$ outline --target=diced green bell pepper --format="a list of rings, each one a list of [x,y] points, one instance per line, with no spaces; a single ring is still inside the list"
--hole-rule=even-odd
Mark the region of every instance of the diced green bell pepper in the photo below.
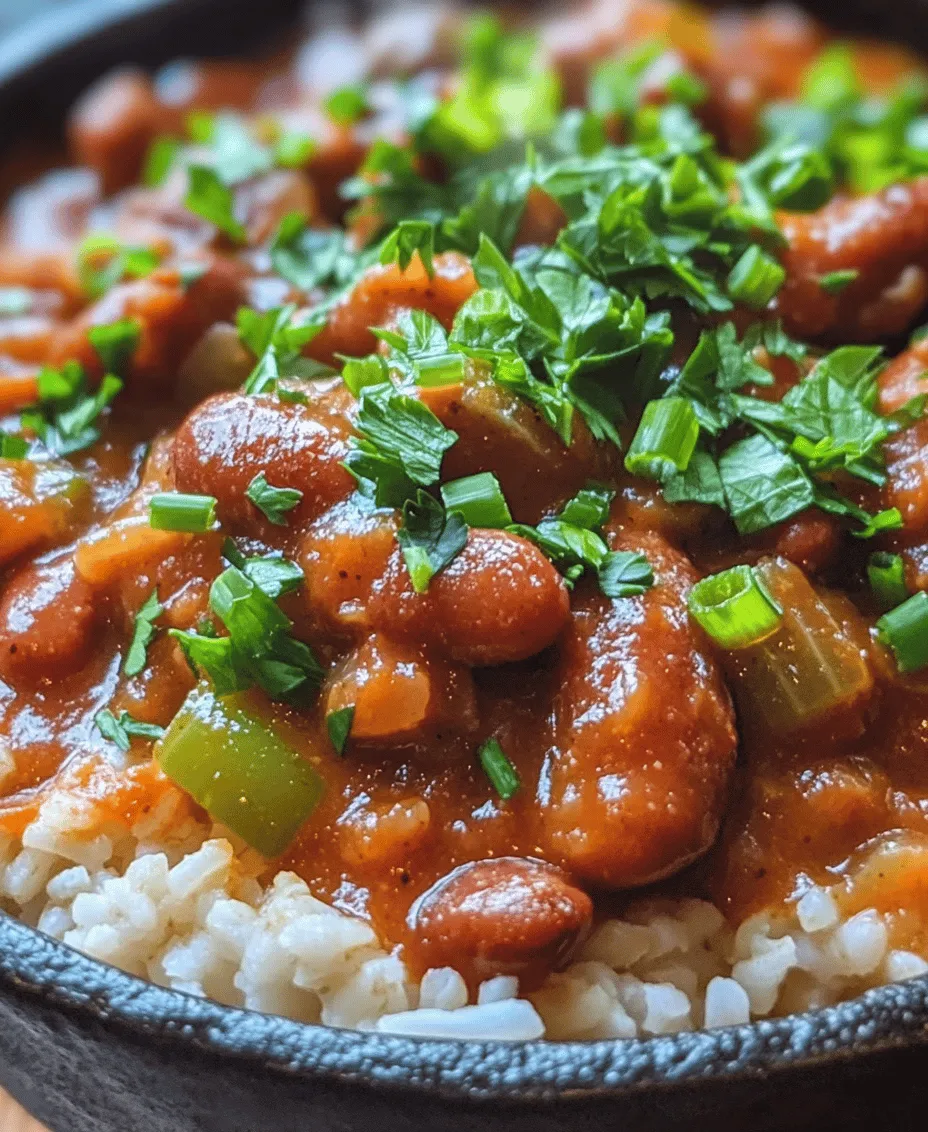
[[[281,855],[324,794],[324,782],[309,762],[284,742],[270,725],[258,717],[241,696],[219,697],[204,683],[190,693],[163,738],[158,759],[162,771],[196,800],[209,814],[267,857]]]

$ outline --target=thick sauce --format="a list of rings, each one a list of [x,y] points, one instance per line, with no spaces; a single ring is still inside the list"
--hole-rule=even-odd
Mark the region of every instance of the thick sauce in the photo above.
[[[125,826],[172,788],[136,738],[130,769],[113,769],[94,719],[103,708],[167,728],[196,681],[168,628],[191,629],[210,616],[209,586],[224,568],[223,539],[230,534],[248,555],[281,552],[301,566],[306,583],[280,604],[327,671],[317,703],[296,710],[250,691],[245,702],[319,771],[326,794],[272,871],[293,868],[319,897],[365,918],[422,967],[446,944],[409,920],[414,902],[457,868],[492,858],[533,858],[557,867],[557,931],[535,941],[550,967],[589,918],[584,897],[666,883],[716,900],[732,921],[794,899],[810,883],[843,884],[847,910],[876,906],[895,915],[895,945],[928,951],[928,676],[901,678],[870,632],[876,614],[863,590],[865,548],[833,517],[814,509],[747,539],[706,506],[666,503],[654,486],[626,474],[616,449],[593,439],[580,418],[566,447],[534,408],[471,362],[461,382],[414,393],[459,437],[443,468],[443,480],[493,470],[517,522],[538,523],[592,480],[617,492],[604,533],[611,550],[644,552],[658,580],[644,595],[610,600],[586,577],[570,592],[543,552],[517,533],[472,528],[465,547],[422,595],[414,591],[396,540],[397,515],[363,507],[344,466],[358,402],[337,379],[302,383],[303,400],[238,392],[253,363],[230,327],[239,306],[315,305],[318,288],[301,293],[272,270],[267,245],[286,213],[303,211],[324,231],[343,215],[337,185],[356,170],[373,137],[398,130],[387,109],[355,124],[337,124],[321,110],[322,83],[309,48],[294,61],[259,67],[213,65],[105,80],[75,108],[69,135],[80,170],[50,173],[14,194],[4,220],[0,286],[28,288],[26,311],[0,317],[0,407],[10,432],[35,396],[40,367],[79,359],[96,381],[101,369],[87,330],[133,318],[141,333],[101,439],[72,456],[37,462],[0,458],[0,731],[14,762],[2,783],[0,831],[19,834],[52,784],[86,793]],[[703,573],[773,555],[798,564],[836,603],[873,679],[864,699],[809,732],[777,737],[730,699],[731,670],[686,613],[687,592]],[[794,335],[821,343],[887,339],[910,326],[928,297],[928,178],[780,216],[787,280],[773,307]],[[759,107],[797,94],[802,73],[824,44],[822,30],[792,13],[710,17],[653,2],[629,5],[624,24],[593,9],[541,32],[571,98],[597,58],[659,33],[708,87],[703,120],[735,155],[754,149]],[[173,172],[159,187],[134,187],[153,138],[180,131],[187,112],[231,106],[272,117],[316,140],[302,164],[258,173],[233,190],[246,241],[236,249],[211,223],[186,209]],[[420,261],[370,267],[303,351],[318,362],[367,354],[403,310],[426,310],[447,329],[478,285],[466,256],[442,252],[431,278]],[[903,512],[904,528],[873,545],[903,552],[910,586],[925,588],[928,571],[928,424],[923,421],[888,442],[888,482],[871,493]],[[75,271],[75,249],[88,231],[157,249],[161,265],[91,298]],[[170,490],[215,496],[221,530],[194,535],[148,527],[148,498]],[[887,413],[928,388],[924,339],[883,372],[880,396]],[[164,611],[144,669],[131,677],[121,670],[137,612],[155,588]],[[914,65],[903,53],[874,45],[858,49],[858,68],[870,90],[885,90]],[[550,243],[566,218],[550,197],[532,190],[516,243]],[[475,754],[488,735],[497,738],[523,784],[509,801],[495,794]],[[283,526],[263,517],[245,493],[260,471],[275,486],[303,493]],[[437,25],[408,72],[447,63],[447,32]],[[529,917],[553,906],[542,869],[519,890]],[[334,751],[325,719],[347,705],[356,711],[345,754]],[[795,367],[767,356],[774,400],[797,382]],[[851,284],[833,296],[816,282],[827,273],[852,272]],[[367,70],[383,69],[373,36],[356,47]],[[359,240],[366,224],[363,208],[349,220]]]

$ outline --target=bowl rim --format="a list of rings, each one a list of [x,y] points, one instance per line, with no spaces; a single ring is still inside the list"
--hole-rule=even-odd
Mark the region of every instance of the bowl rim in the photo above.
[[[159,986],[79,952],[6,913],[0,911],[0,987],[4,994],[43,1003],[82,1022],[94,1021],[138,1039],[159,1038],[179,1046],[294,1077],[457,1100],[502,1100],[512,1104],[571,1103],[618,1096],[646,1088],[670,1091],[722,1078],[733,1081],[872,1058],[899,1047],[928,1046],[928,975],[868,990],[857,998],[796,1015],[760,1020],[739,1026],[646,1038],[581,1041],[501,1041],[418,1038],[337,1028],[252,1011]],[[186,8],[222,10],[224,0],[80,0],[37,18],[0,40],[0,95],[108,32],[158,14],[178,15]]]

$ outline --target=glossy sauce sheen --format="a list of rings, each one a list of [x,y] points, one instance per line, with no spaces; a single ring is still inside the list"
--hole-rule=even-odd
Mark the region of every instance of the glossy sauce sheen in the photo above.
[[[595,913],[590,897],[656,885],[715,898],[734,923],[756,909],[788,901],[810,881],[844,884],[847,910],[876,906],[895,915],[895,946],[927,947],[928,884],[928,679],[896,679],[868,633],[873,618],[850,611],[851,634],[875,672],[872,691],[850,719],[827,720],[815,734],[775,739],[735,712],[718,655],[686,613],[686,594],[701,574],[773,553],[797,562],[827,591],[841,590],[860,551],[829,517],[814,511],[747,541],[695,505],[672,507],[576,423],[573,444],[565,449],[532,408],[473,368],[460,384],[416,392],[459,440],[444,462],[445,480],[492,469],[518,522],[535,523],[594,479],[618,492],[605,533],[612,549],[646,553],[658,580],[643,596],[610,601],[585,579],[572,592],[536,546],[511,532],[472,529],[464,550],[422,595],[414,592],[395,539],[396,518],[361,508],[343,465],[357,404],[340,383],[316,383],[306,405],[240,393],[235,361],[224,362],[228,388],[194,397],[176,380],[206,330],[228,324],[241,304],[275,306],[291,296],[258,255],[230,252],[213,229],[164,193],[133,187],[147,143],[194,106],[288,107],[286,73],[218,66],[196,70],[188,99],[165,103],[145,77],[128,75],[88,96],[71,123],[75,155],[98,171],[110,199],[72,173],[51,176],[13,200],[0,250],[0,285],[26,284],[48,299],[27,325],[0,318],[0,355],[11,412],[29,401],[39,365],[76,357],[95,367],[86,329],[124,317],[139,318],[143,337],[103,440],[70,462],[79,477],[0,459],[0,727],[16,763],[3,785],[0,830],[19,834],[54,783],[97,798],[123,826],[173,790],[151,763],[120,773],[108,767],[92,719],[103,706],[166,727],[195,682],[177,646],[162,633],[151,646],[146,670],[130,679],[119,672],[136,613],[155,586],[165,609],[161,627],[192,628],[208,610],[209,585],[222,569],[221,538],[234,534],[249,553],[281,551],[302,566],[306,585],[281,605],[328,670],[316,707],[300,712],[253,695],[250,703],[320,772],[324,799],[269,874],[292,867],[319,897],[366,918],[419,969],[457,959],[455,942],[468,939],[469,980],[503,969],[535,982],[564,959]],[[777,302],[788,328],[824,341],[881,338],[901,330],[928,293],[928,178],[783,220],[789,278]],[[734,153],[750,147],[757,106],[795,93],[800,72],[821,46],[821,32],[789,15],[682,19],[677,6],[634,4],[628,36],[667,34],[710,85],[712,123]],[[375,349],[371,326],[386,326],[403,309],[426,309],[447,327],[477,285],[466,257],[444,252],[431,279],[420,264],[371,268],[308,349],[320,362]],[[327,224],[340,219],[336,185],[357,168],[364,140],[329,122],[307,172],[270,174],[241,200],[251,244],[265,242],[285,213],[299,206]],[[205,267],[190,288],[169,265],[88,305],[74,279],[72,245],[92,209],[125,240],[155,240]],[[913,586],[928,581],[928,437],[925,422],[891,441],[884,505],[900,507],[906,524],[890,545],[903,551]],[[214,494],[224,532],[193,536],[147,528],[147,499],[158,490]],[[543,30],[568,87],[616,43],[590,19],[564,47],[553,22]],[[489,951],[480,910],[458,925],[441,903],[499,885],[522,928],[495,917]],[[924,342],[893,363],[882,378],[883,408],[891,412],[924,387]],[[272,525],[245,496],[248,484],[262,470],[272,484],[304,493],[285,526]],[[499,800],[478,762],[477,747],[496,736],[523,781],[512,800]],[[550,240],[563,220],[541,193],[521,223],[524,242]],[[354,730],[343,757],[332,750],[325,715],[354,705]],[[826,297],[814,279],[850,267],[862,276],[838,298]],[[894,75],[908,63],[876,48],[861,58]],[[778,396],[797,378],[773,368]],[[905,270],[911,287],[892,290]]]

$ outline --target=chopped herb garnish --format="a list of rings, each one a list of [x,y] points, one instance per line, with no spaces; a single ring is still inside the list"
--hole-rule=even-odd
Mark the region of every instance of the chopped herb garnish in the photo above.
[[[666,398],[646,405],[637,431],[625,459],[625,467],[630,473],[659,480],[686,470],[699,438],[699,423],[691,402],[682,398]]]
[[[140,278],[149,274],[157,268],[160,261],[159,255],[151,249],[134,246],[124,246],[115,237],[105,234],[92,234],[84,238],[77,250],[77,273],[82,289],[92,299],[101,297],[122,280]]]
[[[640,596],[654,585],[654,572],[645,555],[638,552],[622,551],[608,553],[599,566],[599,582],[602,592],[610,598],[619,599]]]
[[[928,593],[918,592],[907,599],[900,605],[883,615],[877,623],[880,639],[893,651],[899,671],[904,674],[918,670],[928,665]]]
[[[754,569],[748,565],[740,565],[703,579],[691,589],[688,599],[689,613],[716,643],[726,649],[740,649],[756,643],[776,631],[782,621],[783,611],[770,594]]]
[[[188,167],[188,189],[184,202],[187,208],[213,224],[233,241],[237,243],[244,243],[247,238],[247,233],[234,214],[235,202],[233,192],[220,178],[214,169],[208,166],[195,164]]]
[[[295,130],[288,130],[281,134],[274,147],[274,159],[276,164],[285,168],[301,168],[307,164],[317,149],[317,145],[313,138],[306,134]]]
[[[266,517],[272,523],[279,526],[286,526],[285,514],[298,505],[304,494],[296,489],[275,487],[269,484],[263,472],[257,474],[246,489],[246,496]]]
[[[350,125],[368,113],[369,107],[366,88],[361,83],[340,87],[327,96],[323,103],[323,107],[331,119],[340,125]]]
[[[383,243],[380,253],[380,263],[385,264],[396,262],[402,271],[406,270],[414,255],[418,255],[430,279],[434,275],[433,260],[435,241],[435,232],[434,225],[428,221],[408,220],[400,223]]]
[[[512,517],[498,480],[492,472],[483,472],[444,484],[441,488],[441,495],[447,511],[458,513],[468,526],[487,528],[504,528],[512,523]]]
[[[155,529],[192,533],[205,533],[215,526],[216,519],[215,510],[217,501],[214,496],[167,492],[153,495],[149,502],[150,525]]]
[[[878,606],[884,610],[891,609],[905,601],[909,593],[905,578],[904,562],[900,555],[881,551],[870,554],[867,565],[867,573],[869,582]]]
[[[173,166],[181,148],[181,142],[177,139],[166,135],[155,139],[149,148],[142,174],[142,180],[145,185],[155,187],[162,184]]]
[[[819,279],[819,285],[825,292],[831,295],[837,295],[843,291],[859,277],[859,271],[855,269],[844,269],[823,274]]]
[[[745,251],[732,270],[728,278],[728,294],[736,301],[758,310],[763,309],[774,296],[786,278],[785,270],[780,263],[757,246],[754,245]]]
[[[310,647],[290,635],[292,624],[275,603],[275,598],[290,589],[289,578],[281,586],[281,573],[272,566],[268,572],[232,565],[216,578],[210,589],[210,608],[227,629],[229,636],[209,638],[189,631],[171,630],[171,634],[179,641],[194,671],[201,669],[209,676],[218,696],[258,685],[271,699],[300,703],[319,686],[324,674]],[[238,555],[234,547],[227,542],[225,552]],[[247,561],[275,562],[279,559]]]
[[[37,378],[39,399],[36,407],[22,412],[20,420],[24,430],[35,433],[46,449],[52,454],[62,456],[71,455],[94,444],[100,437],[99,418],[122,388],[122,382],[112,374],[106,374],[94,392],[90,392],[86,374],[82,366],[75,362],[66,362],[60,369],[44,368]]]
[[[86,334],[106,371],[119,375],[123,374],[139,343],[141,335],[141,325],[136,319],[127,318],[116,322],[91,327]]]
[[[361,438],[356,438],[344,464],[358,481],[362,492],[374,499],[378,506],[398,507],[415,496],[415,486],[429,487],[438,481],[444,453],[457,441],[457,434],[444,427],[432,411],[418,399],[398,392],[391,383],[364,386],[361,391],[356,426]]]
[[[0,433],[0,458],[18,460],[27,458],[29,449],[29,445],[25,438],[18,436],[5,433]]]
[[[420,594],[426,591],[432,578],[449,564],[465,546],[467,539],[467,524],[458,511],[446,512],[433,496],[419,489],[415,500],[407,499],[402,508],[402,525],[396,535],[415,591]]]
[[[312,229],[303,213],[293,212],[283,218],[271,244],[270,254],[274,269],[286,280],[302,290],[308,291],[323,285],[338,285],[348,281],[355,268],[357,257],[348,250],[344,233],[337,229]]]
[[[355,705],[348,706],[329,712],[326,717],[326,726],[328,735],[333,747],[338,755],[343,755],[348,741],[355,714]]]
[[[162,739],[166,730],[160,726],[136,720],[126,711],[121,712],[118,718],[108,709],[102,709],[95,717],[95,724],[103,737],[115,743],[121,751],[126,752],[130,749],[132,737],[154,741]]]
[[[509,801],[521,787],[521,780],[514,766],[506,755],[497,739],[492,737],[482,743],[478,753],[481,766],[502,801]]]
[[[146,665],[148,647],[154,637],[156,631],[154,623],[164,612],[164,607],[160,604],[156,588],[146,600],[137,613],[131,642],[123,663],[123,672],[131,678],[143,671]]]

